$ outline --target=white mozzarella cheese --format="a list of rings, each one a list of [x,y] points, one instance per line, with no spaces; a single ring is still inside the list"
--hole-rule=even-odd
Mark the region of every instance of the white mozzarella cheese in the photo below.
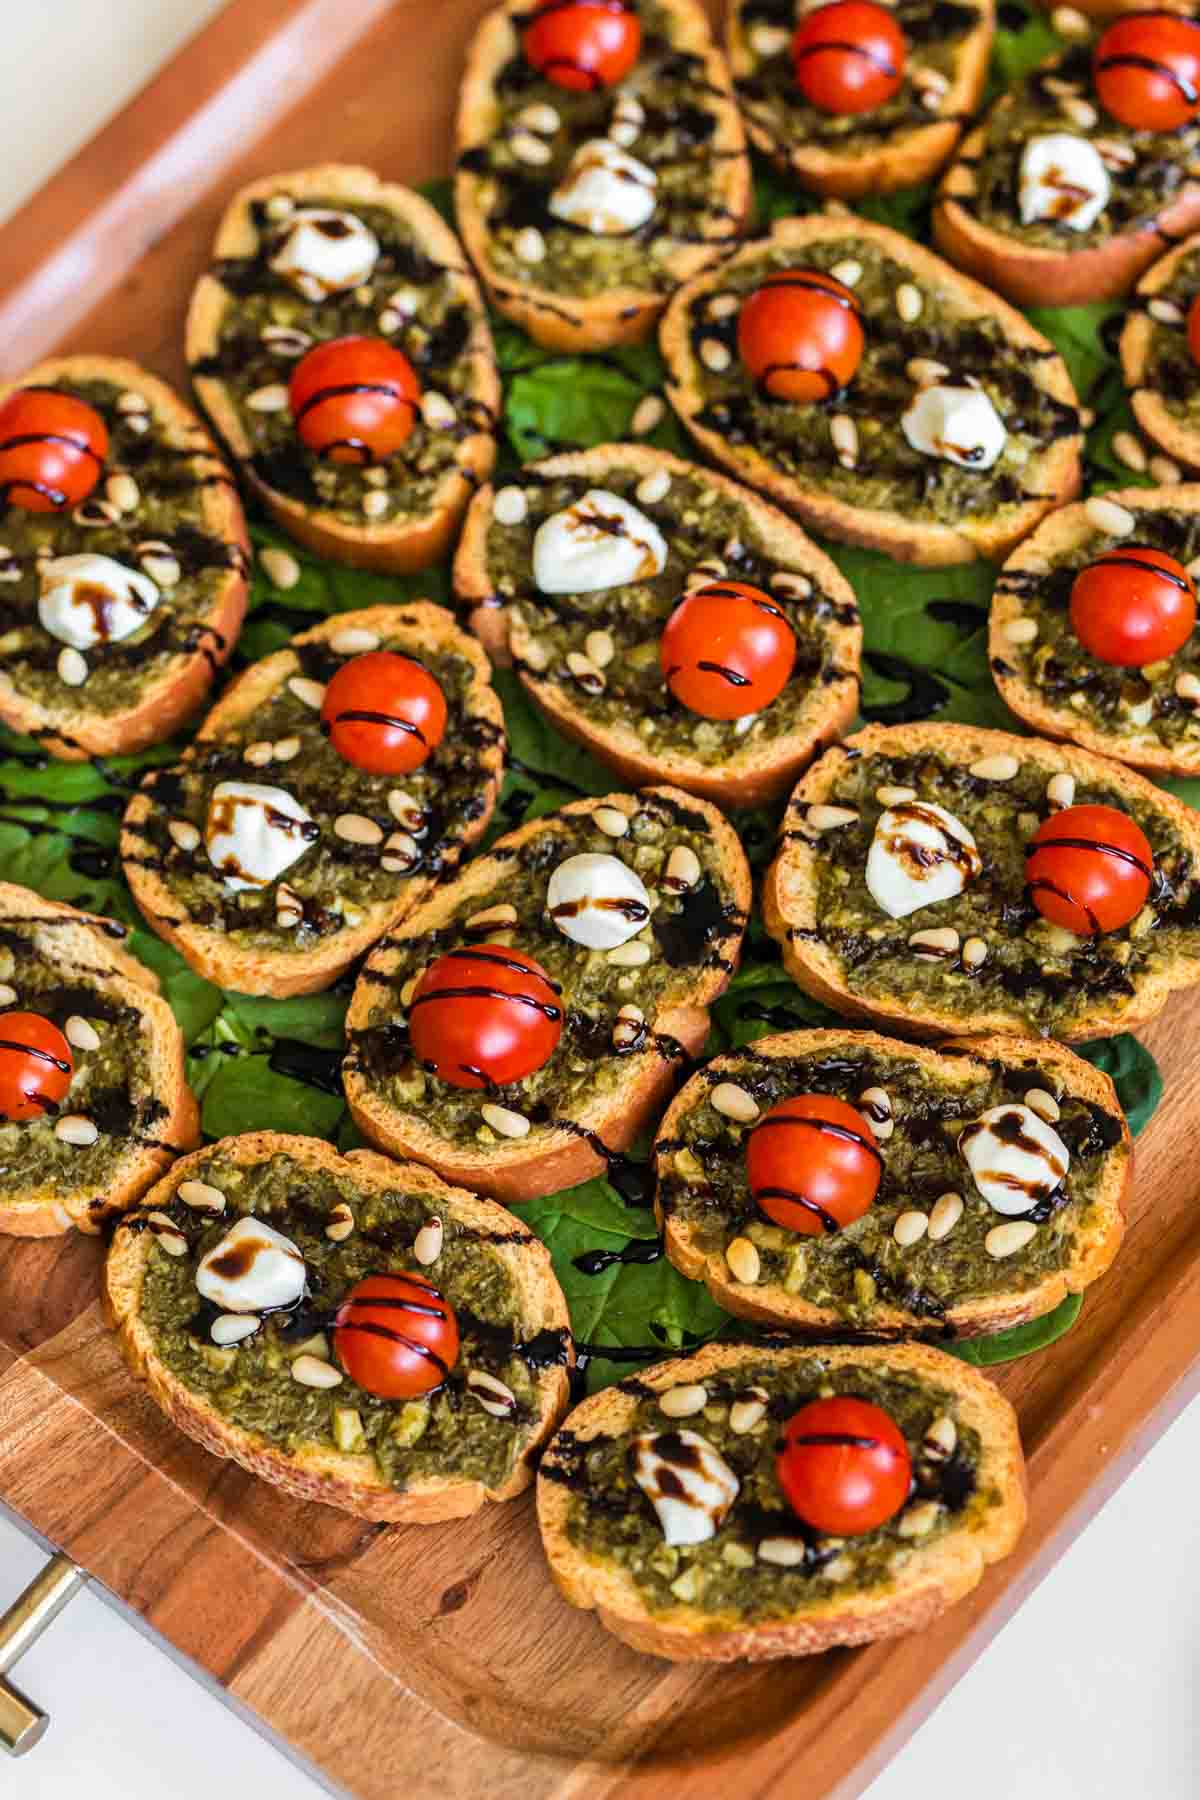
[[[699,1544],[715,1536],[739,1493],[739,1478],[710,1443],[698,1433],[685,1429],[675,1432],[636,1436],[631,1445],[633,1478],[654,1506],[667,1545]]]
[[[1019,178],[1019,200],[1022,223],[1028,224],[1049,219],[1081,232],[1090,229],[1108,203],[1111,193],[1110,177],[1093,143],[1070,133],[1060,132],[1033,138],[1026,145],[1021,160]]]
[[[608,951],[628,941],[643,928],[650,916],[651,906],[648,892],[636,872],[615,856],[602,853],[580,853],[561,862],[552,873],[547,887],[547,907],[557,927],[566,937],[589,949]]]
[[[308,812],[284,789],[240,781],[222,781],[212,790],[204,835],[208,857],[231,891],[266,887],[301,857],[320,832]]]
[[[549,516],[538,529],[533,543],[533,569],[536,586],[545,594],[591,593],[655,577],[665,568],[668,555],[667,544],[651,519],[630,502],[607,490],[592,489],[570,507]]]
[[[1003,451],[1008,438],[1005,427],[988,394],[969,386],[933,385],[920,389],[900,420],[908,443],[922,454],[943,459],[972,470],[984,470],[993,466]]]
[[[380,255],[380,244],[374,233],[354,214],[322,208],[303,208],[291,214],[277,241],[277,245],[269,266],[291,284],[302,297],[316,304],[329,296],[362,285],[371,278]]]
[[[101,643],[121,641],[137,631],[159,604],[160,590],[148,576],[106,556],[89,552],[52,559],[41,565],[38,616],[43,627],[58,640],[82,652]]]
[[[298,1245],[265,1222],[253,1217],[242,1217],[199,1262],[194,1280],[201,1295],[226,1311],[236,1313],[254,1313],[291,1306],[302,1297],[306,1283],[306,1266]]]
[[[959,1134],[958,1147],[982,1196],[995,1211],[1008,1215],[1023,1214],[1054,1192],[1065,1178],[1070,1165],[1070,1154],[1064,1142],[1051,1125],[1023,1103],[1006,1103],[990,1108]]]
[[[653,215],[656,204],[657,177],[655,171],[628,153],[609,138],[585,141],[572,158],[562,181],[553,191],[547,209],[555,217],[597,235],[626,235],[642,227]]]
[[[981,862],[973,835],[967,827],[950,812],[934,802],[911,800],[886,809],[879,818],[867,858],[866,886],[880,908],[892,918],[900,918],[959,894],[980,871]]]

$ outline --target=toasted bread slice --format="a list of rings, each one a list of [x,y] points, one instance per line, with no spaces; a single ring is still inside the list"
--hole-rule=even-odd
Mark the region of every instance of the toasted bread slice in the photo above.
[[[268,512],[292,537],[319,554],[362,568],[408,573],[428,567],[448,550],[472,490],[493,468],[500,389],[491,336],[479,289],[453,232],[421,196],[359,167],[331,164],[259,179],[237,193],[217,230],[214,270],[202,277],[193,295],[187,324],[186,353],[199,399]],[[391,485],[377,489],[356,470],[340,464],[339,486],[331,491],[335,471],[296,440],[285,399],[267,409],[248,404],[250,393],[283,389],[305,348],[350,333],[386,336],[413,361],[422,389],[422,413],[406,443],[386,464]],[[268,267],[272,232],[286,228],[286,208],[294,205],[366,213],[393,238],[370,282],[350,296],[341,292],[318,304],[302,298]],[[243,297],[272,296],[273,341],[236,329]],[[241,393],[230,377],[258,383]],[[288,421],[283,437],[274,423],[282,414]]]
[[[970,1366],[926,1345],[785,1347],[710,1344],[691,1356],[659,1365],[592,1397],[573,1411],[543,1457],[537,1485],[538,1522],[554,1580],[569,1604],[597,1611],[601,1625],[637,1650],[676,1661],[762,1660],[808,1654],[921,1629],[977,1585],[988,1565],[1011,1553],[1024,1528],[1027,1508],[1024,1463],[1014,1408],[992,1383]],[[915,1492],[902,1513],[867,1535],[827,1540],[796,1517],[782,1493],[775,1468],[778,1427],[805,1404],[833,1391],[870,1400],[891,1412],[906,1438],[914,1466]],[[650,1503],[630,1481],[622,1455],[634,1434],[674,1437],[693,1430],[726,1460],[742,1487],[712,1540],[673,1551],[666,1546]],[[668,1391],[703,1387],[709,1404],[696,1418],[661,1404]],[[651,1551],[634,1572],[630,1561],[644,1544]],[[740,1400],[739,1430],[732,1430],[731,1413]],[[623,1459],[619,1477],[607,1479],[617,1457]],[[742,1498],[753,1477],[752,1504]]]
[[[757,806],[779,796],[818,750],[847,730],[857,709],[861,632],[853,589],[833,564],[782,512],[726,478],[645,445],[612,445],[548,459],[522,470],[523,487],[509,486],[505,499],[522,496],[520,521],[507,526],[494,516],[494,492],[484,487],[471,505],[455,562],[455,591],[473,610],[470,622],[494,657],[510,652],[525,688],[562,733],[587,747],[630,786],[662,780],[729,807]],[[767,591],[798,637],[797,667],[781,696],[749,720],[703,720],[673,700],[661,675],[656,640],[686,587],[728,576]],[[638,507],[662,532],[670,553],[662,573],[652,580],[561,599],[538,591],[532,573],[532,543],[540,521],[596,489],[615,493]],[[519,558],[514,597],[505,603],[496,551]],[[587,645],[598,641],[609,659],[597,671]]]
[[[1200,928],[1192,921],[1200,856],[1200,815],[1132,770],[1074,746],[954,724],[927,723],[896,727],[870,726],[824,756],[800,782],[789,806],[781,847],[764,883],[763,908],[765,926],[782,946],[785,967],[803,989],[849,1017],[872,1019],[918,1036],[1029,1032],[1075,1042],[1134,1028],[1158,1014],[1172,991],[1200,980]],[[1146,833],[1159,877],[1138,917],[1118,930],[1083,939],[1040,918],[1028,896],[1024,877],[1025,843],[1044,818],[1072,803],[1105,804],[1129,813]],[[943,806],[973,831],[983,867],[959,895],[893,920],[869,897],[863,880],[867,853],[885,804],[878,791],[896,787]],[[822,876],[836,862],[840,872],[836,899]]]
[[[713,43],[704,7],[695,0],[652,0],[640,62],[617,88],[579,94],[533,76],[522,59],[518,26],[527,0],[506,0],[484,19],[470,46],[458,111],[456,213],[463,240],[495,307],[546,348],[578,353],[641,341],[650,334],[672,289],[721,258],[741,236],[752,202],[751,176],[743,129],[724,57]],[[669,212],[664,220],[662,199],[642,229],[607,237],[556,220],[546,204],[573,156],[586,142],[607,137],[618,122],[614,140],[657,175]],[[546,262],[581,244],[593,247],[602,265],[599,280],[547,276]],[[518,189],[519,227],[496,229],[493,216],[514,184]],[[523,82],[501,95],[497,80],[513,61],[521,62]],[[705,167],[703,205],[685,186]],[[532,230],[537,256],[522,259],[523,233]],[[547,135],[540,113],[553,106],[559,126]],[[665,116],[678,88],[680,117]],[[703,123],[697,136],[688,125],[693,114]]]
[[[236,487],[202,422],[168,385],[130,360],[96,355],[71,355],[43,361],[16,382],[0,384],[0,403],[20,387],[58,387],[86,398],[104,418],[111,442],[103,480],[83,506],[56,514],[7,513],[0,611],[0,720],[15,730],[34,735],[51,755],[66,762],[136,751],[168,738],[199,706],[237,638],[245,611],[249,557],[245,522]],[[39,556],[66,557],[99,553],[154,581],[159,596],[146,624],[125,639],[102,642],[86,653],[83,680],[64,681],[58,667],[64,646],[38,620]],[[31,670],[41,691],[30,689]]]
[[[483,651],[444,608],[423,601],[334,615],[245,671],[220,699],[179,765],[149,772],[125,813],[120,849],[131,890],[148,923],[206,978],[239,992],[285,996],[316,992],[330,985],[392,925],[424,900],[488,826],[502,776],[505,743],[502,710]],[[424,662],[444,688],[449,712],[446,735],[422,767],[406,777],[375,776],[354,768],[336,755],[320,727],[319,709],[324,685],[344,660],[380,646]],[[211,791],[228,779],[284,788],[321,828],[315,847],[259,893],[263,904],[255,911],[233,896],[208,859],[204,833]]]
[[[784,1033],[716,1058],[688,1081],[663,1118],[656,1143],[659,1218],[669,1259],[689,1278],[704,1280],[715,1301],[738,1316],[816,1336],[852,1326],[886,1335],[975,1337],[1037,1318],[1106,1273],[1125,1230],[1122,1203],[1132,1168],[1131,1137],[1109,1077],[1059,1044],[999,1036],[955,1042],[946,1051],[908,1045],[872,1033],[835,1029]],[[810,1092],[832,1093],[864,1113],[877,1140],[883,1166],[879,1191],[864,1218],[836,1234],[801,1236],[758,1212],[745,1173],[747,1140],[757,1118],[784,1099]],[[1050,1121],[1071,1155],[1060,1193],[1044,1204],[1032,1244],[994,1258],[984,1242],[1006,1219],[981,1195],[957,1147],[959,1130],[990,1107],[1017,1101]]]
[[[149,1186],[198,1141],[198,1108],[186,1080],[182,1034],[152,972],[120,946],[128,930],[117,922],[49,900],[24,887],[0,882],[0,966],[6,1011],[36,1012],[52,1020],[67,1036],[74,1066],[71,1087],[56,1111],[29,1121],[0,1122],[0,1160],[8,1169],[0,1191],[0,1232],[26,1237],[58,1236],[74,1228],[95,1235],[106,1221],[135,1205]]]
[[[501,839],[388,936],[372,955],[356,987],[347,1018],[346,1094],[355,1120],[371,1141],[511,1204],[564,1189],[611,1168],[672,1090],[688,1057],[697,1054],[708,1032],[708,1009],[736,967],[752,894],[748,864],[733,829],[712,805],[670,788],[650,788],[637,796],[621,794],[575,802]],[[565,1028],[547,1065],[519,1081],[489,1091],[452,1087],[413,1062],[405,1015],[412,988],[427,965],[446,950],[484,943],[516,946],[536,959],[561,988]],[[612,854],[640,873],[655,909],[633,942],[608,953],[586,950],[559,930],[546,908],[545,883],[560,860],[584,853]],[[673,894],[664,881],[668,862],[676,850],[689,852],[701,872],[690,888]]]
[[[288,1493],[377,1521],[427,1524],[472,1515],[489,1500],[508,1501],[529,1486],[537,1451],[566,1410],[572,1350],[567,1309],[544,1245],[500,1207],[446,1184],[425,1168],[397,1164],[366,1150],[342,1154],[322,1140],[266,1131],[222,1140],[187,1158],[147,1196],[144,1208],[116,1233],[105,1269],[105,1307],[126,1361],[170,1420],[214,1455],[232,1460]],[[366,1274],[412,1272],[432,1283],[456,1311],[463,1347],[446,1383],[417,1403],[380,1400],[341,1371],[326,1335],[346,1294]],[[238,1219],[253,1214],[296,1243],[308,1263],[306,1294],[295,1313],[263,1314],[258,1332],[240,1345],[218,1349],[208,1334],[220,1309],[203,1300],[193,1281],[198,1261]],[[232,1369],[239,1388],[260,1381],[282,1384],[284,1407],[302,1379],[287,1367],[299,1357],[318,1362],[327,1379],[304,1390],[310,1397],[301,1420],[274,1433],[262,1427],[259,1404],[251,1403],[251,1424],[222,1403],[221,1376]],[[508,1393],[516,1423],[510,1444],[488,1445],[480,1472],[438,1466],[436,1449],[444,1438],[448,1452],[459,1407],[475,1409],[481,1392],[496,1407]],[[467,1306],[473,1268],[497,1275],[514,1306],[511,1326],[486,1303],[481,1317]],[[172,1357],[146,1317],[143,1302],[148,1279],[186,1335]],[[180,1198],[180,1188],[200,1182],[226,1202],[218,1215]],[[403,1432],[391,1476],[375,1451]],[[417,1234],[433,1221],[433,1242],[414,1249]],[[481,1406],[499,1436],[511,1424]],[[288,1175],[292,1192],[279,1192],[278,1172]],[[275,1199],[264,1200],[263,1184],[275,1181]],[[423,1431],[412,1436],[420,1411],[428,1412]],[[477,1371],[502,1390],[471,1382]],[[202,1337],[194,1315],[208,1309]]]
[[[1194,363],[1187,343],[1187,316],[1200,284],[1200,235],[1192,236],[1152,264],[1138,284],[1135,298],[1129,308],[1119,344],[1122,370],[1139,427],[1172,458],[1194,472],[1200,469],[1200,425],[1171,410],[1167,399],[1186,399]],[[1200,225],[1200,211],[1191,226]]]
[[[746,245],[723,267],[693,280],[675,295],[664,318],[660,339],[670,372],[669,396],[687,429],[714,460],[775,499],[817,532],[885,552],[896,560],[936,566],[1004,555],[1055,506],[1074,497],[1079,488],[1081,439],[1076,397],[1064,363],[1021,314],[925,249],[891,229],[853,216],[819,214],[777,221],[768,237]],[[792,267],[849,273],[862,302],[866,343],[860,369],[834,403],[791,404],[762,396],[741,363],[736,344],[738,302],[770,274]],[[947,371],[942,381],[956,385],[968,377],[996,395],[1001,420],[1018,412],[1023,429],[1007,439],[994,468],[969,470],[910,447],[900,425],[932,360]],[[919,314],[912,323],[902,323],[897,295],[902,287]],[[935,310],[944,323],[923,326],[920,315]]]

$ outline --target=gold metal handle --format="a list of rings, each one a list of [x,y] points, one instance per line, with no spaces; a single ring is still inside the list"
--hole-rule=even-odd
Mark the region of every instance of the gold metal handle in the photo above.
[[[49,1716],[3,1679],[54,1620],[86,1580],[82,1572],[65,1556],[56,1554],[0,1620],[0,1746],[14,1757],[27,1753],[40,1741],[49,1723]]]

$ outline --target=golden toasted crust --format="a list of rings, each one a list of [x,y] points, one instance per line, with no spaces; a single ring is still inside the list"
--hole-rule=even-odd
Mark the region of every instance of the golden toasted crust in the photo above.
[[[862,632],[857,622],[825,624],[844,681],[813,685],[797,728],[767,742],[733,750],[719,766],[688,755],[658,756],[648,751],[632,717],[599,726],[573,703],[567,684],[535,678],[521,658],[531,634],[518,623],[512,628],[512,651],[523,685],[561,732],[591,751],[631,787],[664,781],[730,808],[757,806],[779,797],[818,751],[848,729],[856,712]],[[721,476],[644,445],[612,445],[556,457],[531,465],[540,479],[575,474],[601,482],[612,467],[701,477],[710,487],[748,509],[762,538],[783,568],[807,573],[841,606],[856,608],[853,590],[835,566],[791,520],[750,491]],[[492,517],[493,489],[484,487],[470,507],[453,569],[458,596],[475,607],[470,621],[494,657],[509,650],[509,609],[493,604],[495,585],[491,580],[486,546]]]
[[[772,497],[817,532],[883,552],[900,561],[935,567],[1006,554],[1055,506],[1073,498],[1080,488],[1080,434],[1058,438],[1037,459],[1039,497],[1000,516],[971,513],[956,526],[911,520],[898,511],[858,508],[783,473],[753,445],[730,445],[720,433],[699,422],[704,402],[700,369],[692,347],[689,326],[691,308],[697,297],[720,288],[725,268],[696,278],[674,294],[661,325],[661,346],[670,371],[669,398],[691,435],[715,460]],[[858,217],[818,214],[776,221],[768,238],[745,245],[725,267],[756,261],[769,243],[802,252],[810,243],[846,239],[871,240],[886,255],[938,290],[941,301],[967,319],[985,314],[997,319],[1010,343],[1047,352],[1037,365],[1039,385],[1054,398],[1073,407],[1078,402],[1063,360],[1019,312],[927,250],[893,230]]]
[[[260,480],[250,461],[250,445],[226,383],[213,376],[196,373],[192,380],[201,403],[241,466],[244,476],[273,517],[295,539],[317,553],[357,567],[405,574],[426,568],[448,551],[472,490],[492,472],[496,443],[490,430],[477,430],[460,442],[456,467],[448,470],[424,513],[376,524],[350,525],[331,511],[293,500]],[[456,237],[430,205],[407,187],[385,182],[367,168],[334,164],[258,179],[236,194],[221,222],[214,247],[215,259],[252,255],[260,238],[250,210],[253,202],[284,190],[300,200],[321,198],[385,208],[406,222],[423,252],[453,271],[456,298],[471,316],[471,334],[462,354],[472,365],[471,397],[482,415],[497,418],[501,396],[493,346],[481,295]],[[237,301],[214,274],[205,274],[193,293],[187,324],[186,355],[193,368],[217,349],[224,315]]]
[[[607,1164],[596,1143],[615,1153],[626,1150],[674,1086],[678,1065],[652,1048],[622,1057],[621,1078],[610,1091],[589,1100],[573,1119],[578,1131],[556,1129],[479,1148],[457,1144],[440,1135],[414,1112],[397,1110],[364,1077],[351,1054],[345,1067],[346,1096],[359,1130],[384,1150],[427,1164],[444,1176],[513,1205],[559,1191],[604,1172]],[[382,980],[395,969],[403,941],[438,929],[467,898],[479,900],[481,908],[504,899],[508,865],[505,853],[556,827],[556,820],[609,807],[632,815],[638,808],[637,796],[618,794],[575,802],[500,839],[493,852],[475,859],[374,952],[355,990],[346,1020],[348,1040],[367,1026]],[[689,993],[645,1021],[652,1032],[676,1040],[690,1057],[698,1054],[708,1033],[708,1008],[726,986],[733,968],[700,970]],[[710,805],[666,786],[647,790],[706,814],[733,904],[748,916],[751,896],[750,872],[733,827]],[[729,964],[736,966],[740,943],[722,952]]]
[[[657,290],[618,286],[584,299],[501,276],[494,267],[486,209],[488,179],[459,164],[455,188],[456,215],[463,241],[495,307],[546,348],[570,352],[592,351],[641,341],[649,335],[662,312],[666,296]],[[705,60],[705,81],[714,104],[719,100],[719,119],[709,147],[715,153],[712,196],[724,219],[726,235],[707,244],[682,244],[658,264],[678,283],[719,260],[744,227],[751,206],[752,182],[742,123],[734,98],[724,57],[714,45],[703,7],[695,0],[659,0],[673,21],[672,42]],[[513,17],[527,10],[526,0],[505,0],[481,24],[471,43],[459,104],[456,141],[460,153],[491,139],[496,127],[495,80],[502,67],[519,52],[519,40]]]
[[[536,1371],[539,1411],[509,1478],[494,1491],[479,1481],[450,1476],[419,1477],[401,1492],[384,1480],[372,1454],[349,1454],[311,1443],[289,1453],[259,1433],[236,1425],[174,1375],[161,1360],[139,1311],[144,1274],[155,1240],[152,1233],[123,1227],[117,1231],[105,1267],[104,1296],[106,1312],[126,1361],[173,1423],[217,1457],[229,1458],[271,1484],[302,1499],[320,1501],[367,1519],[400,1523],[430,1523],[469,1516],[489,1500],[508,1501],[529,1486],[537,1453],[565,1411],[569,1393],[569,1367],[554,1366]],[[258,1132],[227,1139],[184,1160],[146,1198],[144,1211],[169,1205],[180,1184],[216,1153],[248,1166],[283,1152],[310,1165],[316,1174],[350,1174],[356,1185],[383,1193],[402,1187],[435,1200],[446,1216],[502,1237],[492,1249],[508,1266],[521,1304],[521,1321],[531,1336],[544,1329],[569,1330],[568,1312],[545,1246],[494,1203],[446,1185],[426,1168],[397,1164],[368,1150],[340,1153],[324,1140],[270,1132]]]
[[[1154,323],[1145,310],[1130,308],[1120,340],[1120,356],[1125,383],[1130,392],[1131,406],[1138,424],[1167,454],[1192,470],[1200,470],[1200,430],[1171,415],[1160,392],[1142,385],[1146,373]],[[1200,248],[1200,234],[1181,243],[1149,268],[1137,286],[1138,299],[1148,299],[1168,286],[1183,259]],[[1200,204],[1186,229],[1200,227]]]
[[[873,1033],[836,1029],[792,1032],[755,1041],[755,1057],[814,1058],[854,1049],[906,1056],[925,1069],[931,1079],[951,1087],[968,1085],[976,1073],[971,1063],[986,1060],[1016,1067],[1036,1054],[1037,1064],[1059,1082],[1059,1091],[1094,1103],[1122,1122],[1121,1144],[1107,1159],[1085,1227],[1074,1235],[1070,1263],[1031,1286],[951,1305],[938,1322],[960,1339],[1007,1329],[1052,1311],[1069,1293],[1079,1293],[1106,1272],[1115,1257],[1124,1233],[1123,1199],[1132,1170],[1132,1143],[1114,1086],[1106,1075],[1059,1044],[1044,1041],[1033,1053],[1030,1038],[998,1036],[960,1040],[943,1050],[898,1043]],[[690,1279],[703,1279],[716,1302],[738,1316],[792,1330],[835,1333],[845,1322],[835,1310],[815,1305],[777,1283],[744,1284],[735,1280],[722,1252],[705,1252],[694,1226],[673,1213],[664,1217],[660,1202],[656,1210],[669,1259]],[[659,1142],[677,1140],[682,1119],[702,1098],[711,1075],[740,1069],[745,1059],[735,1052],[715,1059],[680,1091],[658,1127]],[[929,1332],[929,1321],[902,1308],[882,1302],[872,1310],[868,1328],[905,1335]]]
[[[802,989],[843,1014],[888,1025],[920,1037],[1002,1034],[1032,1035],[1026,1017],[995,1002],[989,1010],[974,1009],[966,1017],[949,1007],[864,996],[849,990],[837,957],[822,943],[807,943],[798,933],[815,926],[816,862],[810,846],[795,840],[782,846],[764,882],[763,915],[767,931],[781,944],[785,968]],[[823,757],[799,783],[791,803],[797,809],[829,797],[845,754],[940,752],[964,767],[985,756],[1007,753],[1044,767],[1047,776],[1066,771],[1083,783],[1099,781],[1165,815],[1196,858],[1200,858],[1200,814],[1130,769],[1073,746],[962,725],[924,723],[898,727],[869,726]],[[1171,992],[1200,980],[1200,956],[1179,958],[1157,972],[1141,976],[1131,998],[1102,1001],[1056,1032],[1064,1042],[1074,1042],[1134,1029],[1159,1014]]]
[[[206,613],[197,620],[197,648],[177,653],[129,709],[114,713],[93,711],[86,704],[86,686],[76,691],[72,702],[49,707],[22,694],[7,674],[0,673],[0,720],[18,732],[38,733],[43,747],[59,760],[75,761],[136,751],[166,739],[195,711],[210,688],[216,671],[232,651],[245,614],[249,547],[241,502],[231,479],[208,482],[199,489],[205,528],[243,553],[240,565],[228,569]],[[211,475],[219,453],[199,418],[168,385],[131,360],[95,355],[54,357],[37,365],[17,381],[0,384],[0,403],[19,387],[100,381],[144,395],[156,420],[169,432],[171,440],[193,451],[204,475]]]
[[[714,1615],[684,1604],[651,1612],[622,1565],[574,1545],[568,1536],[571,1490],[544,1473],[555,1462],[555,1442],[548,1447],[537,1485],[538,1520],[554,1581],[569,1604],[597,1611],[601,1625],[638,1650],[675,1661],[763,1660],[814,1653],[840,1645],[860,1644],[924,1627],[978,1584],[987,1566],[1011,1553],[1023,1530],[1027,1511],[1025,1468],[1014,1410],[998,1389],[975,1369],[929,1346],[912,1344],[878,1347],[829,1346],[781,1349],[710,1344],[695,1354],[639,1373],[639,1385],[659,1391],[772,1360],[781,1367],[815,1354],[831,1365],[899,1369],[954,1393],[959,1421],[977,1431],[981,1440],[980,1488],[994,1488],[1000,1499],[977,1528],[953,1528],[934,1543],[915,1552],[884,1588],[834,1595],[793,1618],[747,1625],[734,1610]],[[576,1442],[627,1430],[636,1415],[640,1397],[613,1386],[583,1403],[569,1415],[564,1427]]]
[[[396,897],[367,905],[358,924],[348,925],[313,950],[268,950],[232,944],[226,935],[181,914],[179,898],[155,869],[141,861],[144,826],[157,805],[152,788],[136,793],[126,812],[120,842],[124,868],[134,899],[152,929],[177,948],[195,970],[219,986],[243,993],[286,997],[317,992],[329,986],[388,929],[425,900],[438,883],[433,876],[398,882]],[[334,615],[294,640],[297,645],[326,641],[353,627],[367,628],[383,636],[403,630],[423,652],[451,648],[471,664],[473,675],[465,706],[472,717],[495,727],[499,736],[481,749],[481,811],[464,828],[459,854],[465,853],[488,827],[504,771],[503,709],[490,681],[490,665],[476,641],[459,629],[448,611],[425,600]],[[294,650],[287,647],[251,666],[234,682],[204,721],[196,742],[218,738],[254,713],[301,667]]]

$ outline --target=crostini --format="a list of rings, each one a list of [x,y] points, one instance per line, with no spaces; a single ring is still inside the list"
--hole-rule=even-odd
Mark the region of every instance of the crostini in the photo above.
[[[780,511],[722,476],[646,446],[620,445],[561,456],[527,467],[497,493],[485,487],[471,505],[455,562],[455,589],[492,656],[510,653],[526,689],[559,730],[589,749],[630,786],[662,780],[730,807],[759,805],[783,793],[816,752],[848,728],[857,709],[861,632],[853,590],[831,561]]]
[[[929,1346],[784,1348],[711,1344],[690,1357],[661,1364],[594,1396],[573,1411],[543,1457],[536,1486],[539,1524],[554,1580],[568,1603],[597,1611],[601,1625],[635,1649],[676,1661],[762,1660],[806,1654],[922,1629],[977,1585],[987,1566],[1012,1552],[1026,1522],[1026,1483],[1016,1416],[1008,1400],[981,1373]]]
[[[1080,420],[1071,378],[1050,344],[1015,310],[900,233],[855,217],[816,215],[777,222],[769,237],[747,245],[720,269],[693,280],[674,297],[663,320],[662,347],[670,370],[669,397],[687,428],[710,456],[822,533],[885,552],[897,560],[938,566],[1005,554],[1053,508],[1074,497],[1080,482]]]
[[[194,292],[187,325],[187,357],[201,403],[268,511],[297,541],[328,557],[360,567],[405,573],[426,568],[449,548],[473,487],[492,470],[500,392],[492,341],[479,289],[458,240],[425,199],[362,168],[333,164],[261,179],[236,194],[217,232],[214,264]]]
[[[1200,291],[1200,237],[1192,237],[1155,262],[1142,277],[1128,310],[1120,341],[1122,371],[1137,424],[1168,456],[1192,472],[1200,470],[1200,314],[1195,302]]]
[[[382,941],[360,977],[347,1018],[346,1094],[355,1121],[372,1142],[509,1203],[527,1201],[621,1167],[624,1152],[671,1091],[708,1034],[708,1009],[736,967],[750,903],[750,871],[732,826],[709,804],[668,787],[571,804],[504,837]]]
[[[742,233],[751,202],[751,178],[745,138],[723,55],[713,44],[704,7],[695,0],[631,0],[604,9],[563,0],[507,0],[484,19],[472,42],[459,106],[456,214],[465,244],[495,307],[548,348],[581,352],[642,340],[651,332],[672,289],[729,252]]]
[[[216,1456],[229,1458],[286,1492],[380,1522],[429,1523],[464,1517],[528,1487],[536,1453],[566,1409],[572,1349],[566,1305],[543,1244],[497,1205],[444,1184],[430,1171],[359,1150],[343,1155],[322,1140],[258,1131],[221,1141],[185,1158],[116,1232],[105,1269],[105,1305],[125,1359],[172,1422]]]
[[[120,848],[132,895],[150,925],[209,980],[244,993],[286,996],[323,990],[441,881],[488,826],[501,779],[505,744],[502,711],[482,649],[440,606],[418,601],[335,615],[244,672],[214,708],[179,764],[149,772],[126,810]]]

